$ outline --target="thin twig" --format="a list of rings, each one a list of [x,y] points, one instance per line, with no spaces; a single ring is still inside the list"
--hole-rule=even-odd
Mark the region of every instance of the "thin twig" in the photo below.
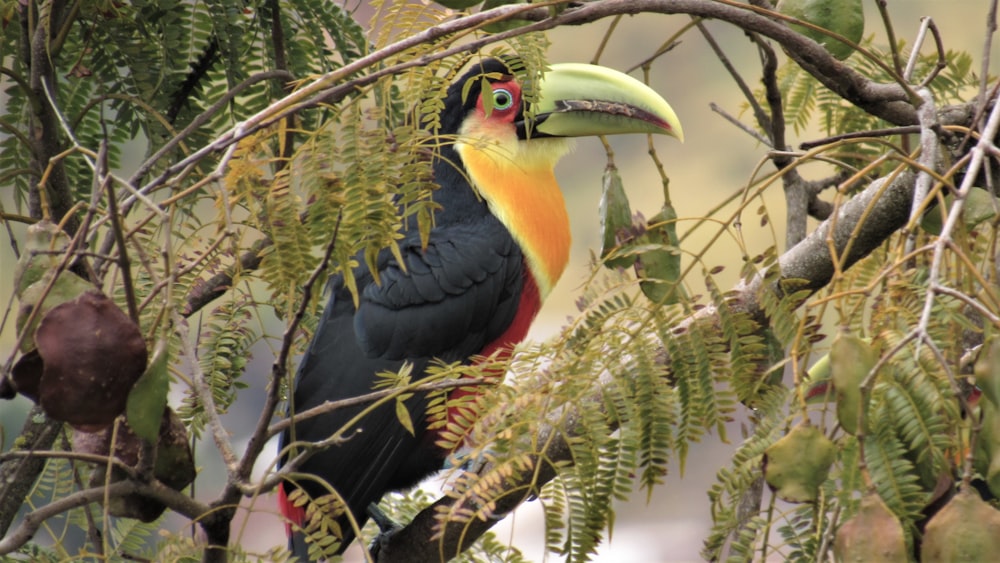
[[[929,29],[935,42],[935,47],[937,56],[937,60],[934,68],[928,74],[917,86],[918,90],[926,87],[947,67],[948,63],[946,56],[946,52],[941,35],[936,25],[932,19],[928,18],[929,22]]]
[[[920,133],[922,128],[919,124],[913,126],[909,126],[851,132],[815,140],[800,143],[799,147],[803,150],[810,150],[816,147],[835,143],[839,141],[875,137],[882,137]]]
[[[418,382],[408,386],[381,390],[334,401],[327,401],[317,406],[282,419],[272,424],[266,428],[266,436],[270,438],[279,433],[302,421],[345,408],[373,403],[385,398],[404,393],[419,393],[496,384],[496,378],[481,377],[477,378],[465,378]]]
[[[923,166],[918,172],[911,212],[910,223],[915,223],[918,215],[924,207],[925,201],[929,194],[934,180],[928,171],[937,169],[938,149],[938,140],[934,130],[937,125],[936,116],[936,109],[932,93],[924,87],[919,92],[923,102],[918,109],[918,115],[921,122],[919,163]],[[916,231],[912,229],[908,235],[904,252],[909,253],[916,247]]]
[[[733,65],[702,21],[699,19],[695,21],[695,25],[715,54],[718,59],[733,79],[739,89],[750,106],[759,126],[765,131],[771,131],[770,118],[763,108],[758,102],[751,89]],[[773,141],[766,144],[769,146],[774,147]]]
[[[986,26],[981,60],[980,83],[978,101],[979,108],[977,112],[980,115],[985,115],[985,110],[988,100],[986,95],[990,71],[989,73],[991,58],[993,37],[997,29],[998,0],[991,0],[989,6],[988,12],[985,19]]]
[[[971,157],[961,184],[955,192],[955,197],[939,236],[935,242],[933,256],[928,277],[928,285],[932,287],[939,285],[941,266],[944,259],[946,247],[950,243],[951,235],[961,218],[966,197],[973,186],[983,163],[987,151],[986,147],[992,146],[1000,124],[1000,104],[995,104],[977,145],[971,149]],[[926,334],[933,310],[935,292],[928,290],[926,294],[924,306],[917,329]]]
[[[99,169],[96,173],[97,177],[97,190],[101,193],[106,193],[108,200],[108,215],[110,219],[111,226],[118,248],[117,261],[130,317],[135,324],[140,325],[140,318],[125,237],[122,227],[121,217],[118,213],[117,201],[109,179],[104,173],[108,170],[107,153],[108,149],[106,136],[102,141],[98,161]]]
[[[739,121],[736,117],[731,115],[722,108],[713,102],[709,102],[710,109],[721,116],[726,120],[765,146],[771,147],[771,141],[752,128]]]
[[[44,522],[51,518],[75,508],[102,501],[106,494],[111,498],[118,498],[125,495],[136,494],[142,495],[162,503],[172,510],[195,521],[202,519],[211,514],[212,508],[166,486],[157,480],[147,483],[136,480],[129,479],[109,484],[77,491],[43,506],[26,514],[16,529],[0,540],[0,555],[6,555],[18,549],[32,538]]]
[[[921,18],[921,24],[916,39],[914,40],[910,55],[905,68],[902,74],[903,79],[909,82],[912,80],[912,74],[915,68],[916,63],[919,57],[920,51],[927,32],[928,28],[933,21],[927,16]]]
[[[280,390],[287,377],[287,368],[297,331],[308,309],[311,305],[314,288],[327,271],[338,241],[339,230],[343,214],[342,210],[338,215],[331,238],[327,245],[322,258],[312,272],[303,286],[298,308],[286,326],[283,335],[280,349],[272,365],[271,375],[264,407],[249,441],[243,458],[237,471],[237,475],[242,482],[248,479],[259,454],[270,435],[268,425],[280,400]]]

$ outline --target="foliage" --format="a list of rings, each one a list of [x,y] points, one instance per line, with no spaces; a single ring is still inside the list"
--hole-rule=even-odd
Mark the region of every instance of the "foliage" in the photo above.
[[[508,369],[518,376],[461,402],[468,416],[452,420],[444,414],[459,401],[433,391],[427,415],[453,455],[447,497],[475,500],[475,511],[441,509],[440,522],[465,524],[504,516],[499,507],[507,497],[536,498],[544,509],[546,550],[570,561],[589,561],[615,529],[615,504],[662,486],[672,462],[684,470],[689,452],[700,440],[728,440],[734,418],[746,414],[748,424],[708,495],[714,523],[702,551],[706,559],[825,559],[840,525],[857,511],[859,496],[874,490],[901,521],[910,546],[916,549],[930,504],[984,466],[965,460],[979,433],[967,379],[982,340],[998,331],[996,221],[962,224],[932,235],[910,225],[851,268],[838,267],[822,287],[782,276],[778,244],[751,250],[734,227],[755,206],[763,227],[776,215],[762,197],[796,166],[824,161],[838,177],[853,176],[830,198],[835,209],[863,187],[861,180],[922,167],[911,140],[896,132],[888,139],[840,139],[813,151],[796,153],[775,175],[749,184],[740,202],[691,227],[678,244],[620,241],[622,256],[656,250],[684,259],[672,302],[651,302],[633,273],[596,264],[578,300],[579,313],[550,341],[522,346],[513,358],[491,358],[475,365],[435,365],[422,384],[491,376]],[[395,248],[404,220],[430,229],[435,208],[428,154],[443,145],[436,116],[456,70],[475,57],[516,54],[525,62],[526,96],[546,63],[544,34],[517,35],[475,54],[436,55],[459,40],[486,36],[481,30],[427,40],[371,64],[342,69],[381,48],[451,20],[455,12],[429,2],[372,2],[379,24],[366,30],[349,10],[327,0],[188,3],[153,0],[129,3],[88,2],[51,20],[54,2],[7,2],[0,19],[55,27],[43,42],[50,73],[23,51],[34,36],[17,24],[0,27],[5,110],[0,117],[0,177],[7,190],[0,213],[9,227],[16,216],[67,218],[67,230],[80,229],[81,262],[69,265],[95,281],[124,311],[132,307],[149,347],[168,334],[172,385],[186,429],[196,442],[213,442],[225,459],[231,503],[269,491],[280,479],[267,467],[265,482],[250,481],[249,462],[233,452],[220,417],[255,389],[246,374],[253,357],[270,347],[275,354],[264,426],[290,385],[293,361],[316,326],[324,279],[342,273],[353,288],[352,268]],[[24,546],[21,553],[40,561],[73,558],[65,537],[85,530],[81,548],[111,556],[197,561],[202,547],[188,534],[111,516],[101,503],[88,503],[45,525],[54,547]],[[790,58],[773,76],[786,121],[798,136],[814,130],[830,137],[890,127],[890,123],[850,104]],[[815,502],[791,506],[765,491],[762,467],[766,449],[806,419],[837,445],[836,458]],[[834,397],[807,369],[827,352],[835,329],[867,340],[879,362],[858,390],[864,404],[859,430],[849,434],[835,416]],[[924,80],[939,107],[964,103],[979,84],[970,55],[947,50],[940,72],[936,55],[917,56],[913,82]],[[66,454],[72,446],[61,439],[29,497],[30,510],[78,493],[103,464]],[[739,277],[764,279],[759,311],[747,310],[706,257],[718,241],[736,241],[744,258]],[[963,203],[955,194],[964,177],[966,144],[948,142],[929,196],[941,212]],[[891,49],[868,40],[844,64],[880,84],[901,81],[885,62],[908,48],[902,39]],[[315,519],[307,529],[319,551],[334,543],[336,501],[296,499]],[[486,534],[458,560],[523,562],[525,555],[497,535]],[[383,499],[385,508],[400,521],[409,521],[434,499],[416,491]],[[403,402],[416,384],[404,373],[383,375],[385,401]],[[281,546],[262,556],[231,547],[233,560],[288,558]],[[311,94],[287,112],[274,101],[303,90]],[[46,148],[35,133],[42,128],[58,146]],[[52,104],[34,84],[48,81]],[[770,101],[762,89],[754,97],[765,108]],[[192,157],[218,141],[210,157]],[[427,64],[396,69],[423,56]]]
[[[828,556],[837,528],[857,511],[859,495],[873,489],[902,521],[910,549],[915,550],[933,502],[952,489],[962,477],[986,478],[968,473],[964,455],[974,442],[969,407],[961,374],[972,372],[968,357],[976,351],[997,310],[992,285],[996,225],[957,225],[947,249],[942,251],[933,234],[922,232],[898,236],[848,271],[837,272],[829,286],[792,308],[770,306],[768,312],[772,327],[788,353],[785,363],[793,368],[795,386],[788,400],[755,410],[756,432],[740,447],[730,466],[721,470],[712,492],[715,526],[702,554],[707,558],[764,559],[776,550],[784,560],[814,560]],[[776,440],[774,421],[801,419],[818,421],[839,446],[838,456],[818,504],[789,505],[774,498],[758,514],[741,514],[734,506],[760,496],[759,470],[762,447]],[[828,352],[819,318],[842,331],[868,339],[878,355],[877,367],[863,383],[865,431],[853,437],[838,423],[833,408],[833,392],[811,381],[804,368]],[[830,137],[890,126],[844,102],[796,65],[786,64],[778,73],[786,117],[798,134],[817,125]],[[913,164],[897,145],[864,139],[832,145],[821,157],[851,170],[866,168],[888,155],[876,174],[891,173]],[[927,85],[937,104],[961,103],[978,83],[968,54],[945,52],[946,67]],[[872,57],[853,57],[849,62],[867,75],[894,80],[876,60],[891,60],[890,53],[869,43],[865,45]],[[936,258],[944,261],[941,277],[961,295],[953,298],[935,294],[928,275]],[[956,189],[960,179],[953,168],[937,181],[931,199]],[[918,56],[914,77],[928,77],[937,58]],[[803,311],[789,318],[785,315],[798,307]],[[811,154],[793,164],[810,163]],[[902,41],[896,49],[905,53]]]

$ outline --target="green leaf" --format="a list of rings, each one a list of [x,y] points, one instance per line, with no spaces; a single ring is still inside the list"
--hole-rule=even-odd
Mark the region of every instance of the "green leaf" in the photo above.
[[[842,36],[853,43],[860,43],[864,30],[864,12],[861,0],[782,0],[776,8],[780,12]],[[789,24],[792,28],[825,47],[829,53],[841,61],[847,58],[855,51],[853,47],[819,31],[798,24]]]
[[[399,421],[411,435],[415,435],[415,431],[410,413],[409,412],[402,397],[396,400],[396,414]]]
[[[135,384],[128,397],[126,409],[127,422],[137,436],[154,443],[158,436],[164,409],[166,405],[169,387],[167,338],[161,338],[156,347],[153,357],[144,373]]]

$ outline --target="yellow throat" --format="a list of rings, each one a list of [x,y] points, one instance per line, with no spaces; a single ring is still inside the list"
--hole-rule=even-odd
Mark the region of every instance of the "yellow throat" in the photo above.
[[[541,138],[524,141],[519,140],[512,128],[480,121],[471,121],[462,127],[455,147],[463,162],[471,184],[485,200],[493,213],[507,228],[520,246],[543,299],[547,296],[561,275],[568,261],[571,238],[569,220],[564,199],[554,174],[555,163],[571,149],[571,141],[559,138]]]

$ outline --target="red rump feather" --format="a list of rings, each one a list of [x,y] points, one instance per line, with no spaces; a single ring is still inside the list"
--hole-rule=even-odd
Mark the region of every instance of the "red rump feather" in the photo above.
[[[285,482],[277,487],[278,502],[279,508],[285,519],[286,536],[291,537],[293,524],[302,528],[305,518],[305,511],[304,507],[298,506],[294,506],[288,498],[285,489]]]

